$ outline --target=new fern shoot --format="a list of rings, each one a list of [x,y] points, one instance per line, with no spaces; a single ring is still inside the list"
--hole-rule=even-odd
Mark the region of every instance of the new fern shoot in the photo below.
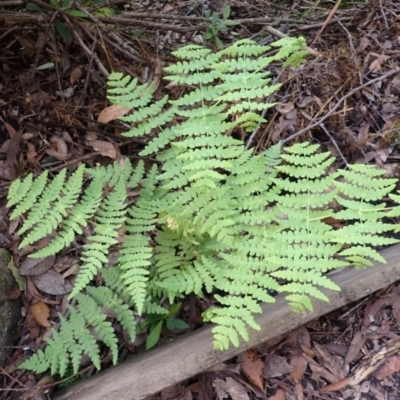
[[[265,120],[259,115],[262,110],[275,104],[265,104],[265,98],[278,89],[279,85],[272,85],[268,65],[281,61],[285,66],[294,67],[304,60],[304,39],[284,38],[269,46],[260,46],[249,40],[242,40],[216,53],[199,46],[187,46],[173,53],[179,61],[165,69],[169,80],[188,89],[180,99],[153,100],[151,88],[119,73],[110,74],[108,97],[111,102],[134,110],[130,115],[120,118],[132,126],[125,136],[148,136],[148,142],[141,155],[155,154],[159,163],[146,171],[141,161],[134,169],[129,161],[92,169],[81,166],[68,177],[65,169],[50,180],[46,172],[34,179],[32,175],[13,183],[8,193],[8,206],[13,208],[11,218],[22,217],[20,248],[34,244],[46,237],[52,237],[48,244],[29,257],[47,257],[69,247],[73,241],[80,241],[84,228],[92,231],[80,254],[81,268],[69,298],[77,300],[68,306],[69,318],[60,315],[60,327],[47,341],[47,346],[19,366],[39,373],[48,370],[63,376],[70,366],[77,373],[85,353],[100,370],[100,342],[109,347],[115,364],[118,353],[118,343],[115,327],[117,322],[134,342],[140,316],[152,315],[153,320],[168,321],[170,311],[159,304],[163,297],[172,305],[188,294],[213,295],[218,304],[203,314],[204,320],[214,323],[214,347],[222,350],[249,338],[248,328],[259,329],[253,315],[261,312],[260,302],[274,302],[273,293],[284,292],[295,310],[312,310],[312,298],[327,300],[326,290],[340,290],[326,275],[327,271],[349,265],[366,266],[373,260],[384,261],[374,247],[396,243],[388,234],[396,228],[382,220],[400,214],[398,207],[389,211],[381,199],[390,195],[398,204],[400,196],[391,194],[397,180],[382,178],[383,171],[361,164],[328,174],[334,159],[316,145],[305,143],[282,149],[279,143],[258,155],[246,149],[243,143],[229,135],[234,130],[250,131]],[[342,229],[335,229],[325,221],[328,216],[343,220]],[[128,195],[139,186],[141,194],[133,203]],[[109,261],[111,252],[119,254],[114,264]],[[100,286],[93,283],[94,276],[102,276]],[[117,316],[113,324],[109,315]]]

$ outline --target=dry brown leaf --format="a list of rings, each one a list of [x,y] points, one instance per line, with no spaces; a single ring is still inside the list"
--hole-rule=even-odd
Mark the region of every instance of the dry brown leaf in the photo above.
[[[82,76],[82,71],[80,66],[76,66],[72,71],[70,77],[70,84],[73,85],[77,82],[79,81],[79,80]]]
[[[118,150],[112,143],[100,140],[93,140],[88,142],[89,145],[93,147],[94,150],[99,152],[101,155],[114,159],[119,159],[120,155],[120,153]]]
[[[264,366],[263,362],[260,359],[254,351],[250,350],[244,354],[244,358],[242,364],[241,363],[242,370],[245,375],[251,384],[259,388],[263,391],[264,389],[264,379],[262,375]]]
[[[77,275],[80,269],[80,265],[78,263],[74,263],[73,265],[64,272],[63,271],[62,278],[64,279],[71,275]]]
[[[372,61],[369,67],[370,72],[375,73],[380,72],[382,63],[386,61],[390,58],[390,56],[382,55],[374,53],[371,53],[372,56],[376,56],[376,60]]]
[[[374,375],[377,379],[381,380],[390,375],[400,370],[400,356],[397,355],[387,358],[383,365],[381,365]]]
[[[35,147],[31,142],[27,142],[28,149],[27,158],[28,162],[30,166],[35,166],[36,164],[36,160],[37,154],[35,148]]]
[[[344,366],[343,368],[346,373],[347,371],[348,365],[357,358],[358,355],[366,340],[366,339],[359,330],[354,336],[349,347],[349,349],[346,355],[344,362]]]
[[[359,52],[360,52],[364,51],[367,47],[371,45],[371,43],[368,38],[367,38],[364,36],[360,38],[359,44],[357,50]]]
[[[301,354],[294,354],[293,356],[292,354],[290,361],[290,365],[292,366],[293,370],[290,374],[291,378],[296,380],[300,380],[302,379],[307,368],[308,363],[304,356]]]
[[[268,400],[286,400],[286,391],[284,389],[280,388],[279,388],[274,395],[269,397]]]
[[[92,131],[87,131],[85,136],[85,140],[87,141],[91,141],[99,139],[98,138],[98,134],[96,132]]]
[[[98,122],[103,123],[107,123],[120,117],[123,116],[133,109],[116,105],[112,105],[108,107],[107,107],[101,111],[98,117]]]
[[[52,326],[48,320],[48,319],[50,315],[50,310],[47,304],[44,303],[40,301],[30,306],[30,311],[37,324],[42,327],[49,328]]]
[[[31,313],[27,313],[26,318],[26,326],[29,332],[29,337],[32,339],[36,339],[39,335],[40,334],[40,330],[39,326]]]
[[[322,392],[331,392],[340,390],[350,384],[351,378],[352,377],[348,377],[342,380],[331,384],[324,387],[319,390]]]

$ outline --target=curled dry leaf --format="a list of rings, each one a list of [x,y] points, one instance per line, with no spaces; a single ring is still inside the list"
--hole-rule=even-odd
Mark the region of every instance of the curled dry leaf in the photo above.
[[[65,140],[61,137],[57,135],[53,135],[50,139],[50,142],[53,148],[59,153],[64,154],[68,154],[68,146]]]
[[[30,306],[30,311],[34,319],[38,325],[42,327],[49,328],[52,326],[48,320],[48,319],[50,315],[50,310],[47,304],[44,303],[40,301]]]
[[[112,105],[108,107],[107,107],[101,111],[98,117],[98,122],[103,123],[105,123],[104,124],[123,116],[133,109],[131,108],[123,107],[116,105]]]
[[[243,361],[241,365],[243,372],[251,384],[252,384],[263,391],[264,389],[264,382],[263,373],[264,365],[263,363],[254,351],[250,350],[245,353]]]
[[[47,154],[52,157],[53,157],[59,161],[65,161],[71,158],[72,155],[70,154],[64,154],[60,153],[57,151],[53,149],[46,149],[46,154]]]

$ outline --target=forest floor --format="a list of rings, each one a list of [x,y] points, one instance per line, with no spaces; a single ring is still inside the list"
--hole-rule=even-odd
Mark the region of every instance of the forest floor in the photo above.
[[[5,0],[0,5],[0,238],[0,244],[13,252],[15,265],[19,267],[24,256],[16,250],[15,226],[9,222],[5,205],[8,187],[13,180],[30,172],[37,174],[45,170],[55,172],[66,166],[72,170],[81,163],[105,165],[125,157],[136,158],[143,147],[142,140],[125,138],[120,134],[127,129],[119,122],[99,119],[100,113],[107,107],[106,80],[109,72],[118,71],[137,77],[140,82],[154,82],[160,97],[169,90],[162,78],[162,67],[173,61],[172,51],[188,43],[207,44],[215,49],[241,38],[250,38],[265,45],[282,36],[304,36],[312,51],[306,63],[295,69],[283,70],[273,65],[272,76],[283,85],[269,101],[280,103],[266,112],[268,122],[252,135],[242,134],[242,140],[258,154],[276,142],[313,141],[337,158],[335,168],[351,163],[370,163],[386,169],[388,177],[399,178],[400,140],[400,7],[394,0],[359,1],[259,1],[247,0],[131,2],[125,0],[87,1],[81,9],[78,3],[65,2],[63,9],[45,0]],[[388,345],[389,340],[400,340],[400,290],[395,284],[345,307],[231,360],[155,396],[154,399],[221,399],[248,399],[293,400],[297,399],[394,400],[400,398],[400,358],[395,352],[376,367],[366,379],[350,387],[345,380],[364,356],[377,353]],[[65,306],[68,293],[53,296],[55,281],[44,280],[39,286],[28,275],[25,291],[16,290],[12,295],[23,300],[22,319],[15,350],[6,367],[0,370],[0,400],[47,397],[37,385],[43,377],[15,369],[26,347],[41,348],[58,313]],[[52,270],[68,279],[76,274],[76,253],[67,252],[57,257]],[[204,304],[190,295],[183,303],[180,319],[195,321]],[[120,361],[144,351],[142,342],[122,346]],[[43,319],[43,312],[32,312],[32,305],[40,303],[50,317]],[[111,358],[104,354],[102,368],[111,365]],[[164,331],[161,342],[178,334]],[[86,376],[94,373],[93,367],[85,370]]]

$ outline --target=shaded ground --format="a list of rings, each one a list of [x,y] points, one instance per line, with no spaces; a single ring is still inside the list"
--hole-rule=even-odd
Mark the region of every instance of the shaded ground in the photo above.
[[[375,163],[387,169],[389,177],[399,177],[400,115],[400,6],[389,1],[373,1],[365,3],[344,2],[336,11],[331,3],[322,1],[312,2],[225,1],[211,2],[192,1],[138,2],[133,5],[120,1],[103,2],[85,9],[90,18],[80,18],[37,0],[26,5],[23,0],[2,1],[3,10],[0,14],[0,140],[0,242],[14,252],[16,265],[20,267],[24,256],[16,252],[15,226],[9,224],[4,204],[9,184],[14,178],[30,172],[39,173],[45,169],[56,171],[67,165],[72,169],[81,162],[107,164],[122,157],[136,158],[143,145],[141,140],[123,138],[120,133],[127,129],[116,121],[105,124],[98,122],[98,116],[106,106],[106,77],[113,69],[138,77],[141,82],[156,82],[160,96],[167,90],[161,78],[161,68],[172,61],[170,52],[186,43],[202,43],[207,36],[211,46],[247,37],[267,44],[284,34],[291,36],[303,35],[314,52],[304,65],[294,70],[283,71],[276,65],[272,71],[274,79],[282,83],[281,91],[266,101],[280,103],[265,114],[269,123],[242,139],[258,153],[276,141],[311,140],[319,143],[337,157],[336,167],[348,162]],[[339,311],[270,344],[201,376],[160,398],[230,398],[311,399],[399,399],[396,371],[400,363],[397,358],[389,359],[394,341],[398,340],[398,293],[395,286],[364,301]],[[21,392],[35,386],[41,377],[15,370],[15,365],[24,353],[22,346],[40,347],[49,330],[31,310],[32,304],[45,304],[49,309],[51,322],[56,321],[57,311],[64,310],[66,295],[49,295],[45,287],[39,288],[28,279],[27,290],[21,294],[24,304],[18,347],[0,379],[0,399],[20,398]],[[381,350],[388,374],[372,367],[375,377],[361,376],[360,382],[352,388],[345,385],[333,394],[319,390],[325,385],[342,379],[359,366],[360,357]],[[73,251],[58,257],[52,269],[74,275],[75,258]],[[182,318],[193,322],[205,305],[190,297],[184,304]],[[144,350],[140,342],[123,347],[121,360]],[[231,26],[223,22],[223,11],[228,4],[231,9],[230,18],[239,23]],[[203,17],[206,9],[219,14],[219,21],[212,23]],[[242,362],[248,365],[247,376],[240,371]],[[109,365],[111,360],[105,353],[103,367]],[[260,383],[260,370],[267,380]],[[26,7],[43,10],[28,12]]]

